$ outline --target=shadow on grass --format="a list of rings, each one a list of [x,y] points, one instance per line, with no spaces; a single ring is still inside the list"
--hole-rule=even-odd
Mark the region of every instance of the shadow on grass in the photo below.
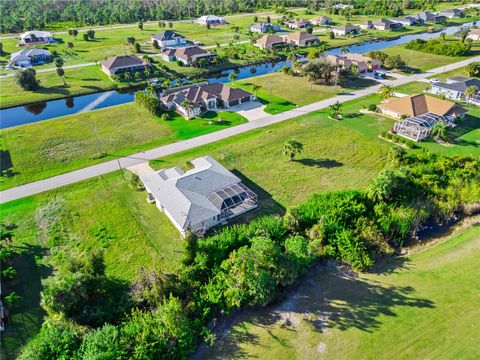
[[[311,332],[326,333],[330,329],[336,329],[344,331],[354,328],[363,332],[372,333],[381,326],[383,316],[395,317],[402,307],[425,309],[431,309],[436,306],[432,301],[415,295],[415,289],[410,286],[394,286],[360,278],[346,267],[328,260],[327,264],[318,265],[310,269],[308,276],[302,279],[298,287],[287,294],[288,299],[277,304],[240,313],[220,326],[222,333],[216,346],[219,351],[209,355],[210,358],[224,358],[228,353],[228,358],[244,358],[250,355],[241,348],[243,343],[250,346],[260,345],[260,337],[252,332],[250,325],[245,325],[246,322],[256,327],[265,329],[275,342],[284,347],[289,346],[286,338],[282,335],[272,333],[274,326],[296,332],[300,322],[305,322],[311,325]]]
[[[42,289],[41,280],[49,276],[52,271],[51,267],[38,264],[36,261],[44,255],[45,249],[39,246],[29,245],[20,246],[22,253],[15,261],[14,266],[17,270],[18,276],[17,280],[10,288],[4,287],[4,292],[14,291],[22,297],[20,305],[12,310],[9,317],[5,323],[5,331],[1,339],[1,350],[0,354],[2,359],[12,359],[16,358],[19,348],[34,336],[38,331],[42,325],[44,313],[40,305],[40,293]]]
[[[293,160],[301,164],[310,167],[327,168],[342,167],[344,164],[333,159],[317,159],[305,158],[307,159],[303,159]]]
[[[8,178],[12,177],[17,174],[13,170],[13,163],[11,159],[10,152],[9,150],[0,150],[0,173],[2,177],[6,177]]]

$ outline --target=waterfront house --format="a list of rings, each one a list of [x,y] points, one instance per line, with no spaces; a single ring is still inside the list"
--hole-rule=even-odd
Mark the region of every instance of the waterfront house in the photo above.
[[[189,66],[203,59],[207,64],[217,55],[207,51],[197,46],[190,46],[186,47],[170,48],[164,49],[160,55],[163,60],[168,61],[181,61],[184,65]]]
[[[101,63],[101,70],[105,73],[110,76],[122,74],[126,72],[132,73],[137,72],[142,72],[149,66],[144,60],[137,56],[131,55],[124,55],[120,56],[114,56],[107,59]]]
[[[291,45],[301,46],[302,47],[317,43],[319,42],[318,37],[315,36],[306,32],[298,31],[300,32],[290,33],[284,37],[285,43]]]
[[[352,25],[346,24],[348,25],[336,26],[331,28],[331,30],[335,35],[339,36],[356,35],[359,33],[360,29],[359,27]]]
[[[255,44],[258,47],[262,49],[272,49],[276,47],[280,47],[285,45],[286,44],[284,38],[281,37],[277,35],[273,35],[269,34],[270,35],[265,35],[258,39]]]

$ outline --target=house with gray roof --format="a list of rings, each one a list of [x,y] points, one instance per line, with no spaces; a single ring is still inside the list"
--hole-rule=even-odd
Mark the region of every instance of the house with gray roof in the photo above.
[[[440,11],[438,14],[439,15],[444,16],[451,19],[452,18],[461,18],[465,17],[465,13],[463,10],[455,8],[451,9],[449,9]]]
[[[148,174],[139,176],[147,191],[149,201],[154,202],[159,209],[166,215],[180,232],[183,238],[188,232],[197,233],[203,233],[210,228],[223,223],[258,207],[258,200],[257,195],[242,183],[240,179],[210,156],[205,156],[190,161],[194,168],[185,171],[178,167],[164,169]]]
[[[197,46],[188,46],[186,47],[168,48],[163,50],[161,54],[162,59],[166,61],[181,61],[184,65],[189,66],[197,62],[202,59],[208,64],[216,55],[215,53],[212,53]]]
[[[465,96],[465,90],[470,86],[476,86],[480,91],[480,80],[478,79],[458,76],[447,79],[446,82],[436,82],[431,85],[429,92],[436,95],[442,95],[451,100],[463,101],[467,100]],[[468,101],[476,105],[480,105],[480,94],[478,94],[472,99],[468,99]]]
[[[425,22],[424,21],[418,18],[416,18],[412,16],[406,16],[402,18],[393,18],[389,20],[394,23],[399,23],[403,25],[404,27],[407,26],[421,25]]]
[[[183,86],[165,90],[160,96],[160,100],[163,106],[168,110],[175,110],[187,119],[198,116],[207,111],[216,111],[219,107],[228,109],[233,106],[252,101],[256,99],[254,95],[240,88],[232,88],[222,83],[210,83],[205,82],[201,83]]]
[[[160,48],[167,48],[174,47],[185,46],[187,45],[187,41],[184,36],[181,35],[171,30],[167,30],[157,34],[153,35],[151,38],[152,43],[156,41],[159,44]]]
[[[265,22],[259,22],[261,23],[256,23],[249,26],[250,31],[257,33],[263,33],[276,32],[281,31],[281,27],[279,25]]]
[[[8,68],[19,67],[24,68],[42,64],[51,60],[52,54],[48,50],[32,48],[33,49],[24,49],[11,54],[10,58],[6,67]]]
[[[439,15],[426,11],[410,16],[418,20],[429,23],[435,23],[433,24],[446,22],[447,17],[443,15]]]

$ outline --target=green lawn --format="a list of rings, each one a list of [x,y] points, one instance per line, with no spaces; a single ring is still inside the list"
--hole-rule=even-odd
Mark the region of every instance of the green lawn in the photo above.
[[[413,359],[474,359],[480,357],[478,324],[480,295],[478,259],[480,255],[480,227],[478,225],[443,243],[407,257],[388,259],[382,262],[370,273],[354,275],[349,271],[333,264],[320,266],[311,270],[301,282],[298,288],[289,293],[287,299],[275,306],[243,313],[236,316],[231,329],[226,328],[224,337],[220,337],[215,345],[203,354],[204,359],[244,358],[305,359]]]
[[[15,106],[22,104],[38,102],[101,91],[115,88],[114,82],[96,66],[90,66],[82,68],[65,70],[66,78],[66,85],[63,84],[63,80],[57,76],[56,72],[38,73],[37,77],[40,81],[41,88],[36,91],[24,91],[20,86],[16,84],[13,77],[2,79],[0,81],[0,108]]]
[[[382,50],[384,52],[390,55],[400,55],[403,60],[406,61],[407,66],[414,70],[420,71],[424,71],[467,59],[469,57],[458,57],[439,55],[413,50],[407,49],[402,45],[392,47]],[[469,56],[477,56],[480,51],[480,42],[474,42],[472,48],[472,54]]]
[[[15,176],[2,178],[1,188],[4,189],[52,176],[143,150],[190,138],[240,124],[247,120],[235,113],[208,113],[202,118],[196,118],[188,121],[172,112],[171,120],[163,121],[158,117],[150,114],[134,103],[130,103],[107,108],[1,130],[3,160],[14,165],[10,168]],[[101,156],[95,136],[92,130],[92,125],[96,127],[102,150],[107,155]]]
[[[269,113],[274,114],[289,110],[297,106],[301,106],[353,91],[353,90],[374,85],[374,81],[359,79],[352,81],[347,81],[343,87],[339,86],[336,88],[330,85],[312,84],[305,77],[286,75],[281,72],[279,72],[255,77],[229,84],[235,87],[241,87],[250,92],[254,93],[253,85],[257,85],[261,87],[256,93],[259,100],[265,104],[269,104],[271,100],[271,105],[265,109]],[[272,95],[270,100],[270,86]]]

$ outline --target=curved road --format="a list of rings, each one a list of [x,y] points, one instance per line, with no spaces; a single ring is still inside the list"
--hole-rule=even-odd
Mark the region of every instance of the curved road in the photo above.
[[[119,164],[124,168],[139,164],[147,161],[163,157],[214,142],[255,129],[264,127],[291,119],[304,114],[324,109],[336,102],[345,102],[375,93],[381,85],[377,85],[359,90],[354,93],[341,95],[284,112],[276,115],[268,116],[243,124],[187,140],[178,142],[128,156],[98,164],[74,171],[9,189],[0,192],[0,203],[3,203],[39,193],[108,173],[119,170]],[[480,61],[480,56],[444,66],[422,73],[404,77],[388,82],[389,85],[397,86],[416,81],[420,81],[430,76],[463,67],[474,61]]]

